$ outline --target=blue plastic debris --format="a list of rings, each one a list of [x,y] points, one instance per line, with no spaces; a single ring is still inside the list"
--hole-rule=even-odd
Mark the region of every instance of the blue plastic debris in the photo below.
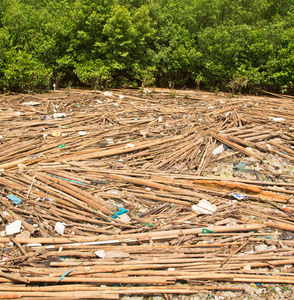
[[[212,233],[212,234],[215,232],[207,229],[202,229],[202,233],[205,234]]]
[[[113,214],[115,215],[110,216],[115,219],[120,215],[125,214],[123,213],[128,213],[128,210],[126,209],[122,209],[124,208],[117,207],[118,209],[118,211]]]
[[[65,276],[72,272],[71,269],[70,271],[66,271],[56,282],[57,283],[61,281],[61,280],[65,278]]]
[[[82,185],[87,185],[84,183],[79,181],[73,180],[58,176],[49,174],[48,175],[56,178],[65,180],[71,182],[76,183]]]
[[[22,200],[17,197],[13,195],[8,195],[8,197],[7,195],[8,199],[12,200],[14,204],[18,205],[22,203]]]
[[[231,195],[238,200],[246,199],[247,197],[246,196],[235,193],[232,193]]]

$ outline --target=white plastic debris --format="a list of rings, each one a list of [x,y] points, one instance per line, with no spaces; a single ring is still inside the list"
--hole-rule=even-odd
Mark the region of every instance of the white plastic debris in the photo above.
[[[200,214],[211,214],[215,213],[215,212],[217,208],[216,206],[212,204],[208,201],[204,199],[202,199],[197,205],[193,205],[192,207],[192,211],[195,213]]]
[[[120,195],[120,192],[115,190],[108,190],[105,192],[116,195]]]
[[[66,118],[66,114],[64,113],[54,113],[53,116],[55,118]]]
[[[86,131],[80,131],[77,133],[81,136],[83,136],[87,135],[87,132]]]
[[[162,122],[163,120],[162,116],[161,118],[160,116],[158,119],[158,122]]]
[[[119,99],[124,99],[125,97],[126,96],[120,95],[119,94]]]
[[[140,134],[145,138],[147,137],[145,136],[149,133],[146,131],[140,131]]]
[[[128,214],[124,213],[124,214],[117,216],[117,220],[118,220],[124,223],[128,223],[132,220],[131,219]]]
[[[170,267],[169,269],[168,267],[168,271],[175,271],[175,268]]]
[[[145,94],[150,94],[151,92],[152,91],[147,88],[146,88],[143,90]]]
[[[223,144],[214,149],[213,153],[211,154],[216,155],[222,153],[224,151],[224,147]]]
[[[31,244],[26,244],[27,247],[40,247],[43,245],[39,243],[33,243]]]
[[[97,256],[101,258],[105,258],[105,251],[103,250],[97,250],[99,251],[95,251],[96,256]]]
[[[61,235],[64,234],[65,226],[65,224],[60,222],[57,222],[55,225],[55,226],[54,230]]]
[[[124,147],[127,148],[134,148],[136,146],[133,144],[128,144]]]
[[[283,118],[269,117],[269,121],[270,120],[278,122],[281,122],[285,120],[284,118]]]
[[[4,136],[0,135],[0,139],[4,138],[2,137]]]
[[[23,105],[34,106],[39,105],[42,103],[40,102],[28,101],[30,102],[25,102],[21,104]]]
[[[256,245],[255,247],[255,251],[263,251],[268,250],[268,246],[263,244],[259,245]]]
[[[5,230],[6,234],[7,235],[11,235],[17,233],[19,233],[21,229],[21,224],[22,224],[21,220],[16,220],[16,221],[6,226]]]
[[[104,103],[100,100],[93,100],[100,104]]]
[[[104,91],[104,96],[111,97],[113,95],[112,92],[110,92],[106,91],[105,93]]]

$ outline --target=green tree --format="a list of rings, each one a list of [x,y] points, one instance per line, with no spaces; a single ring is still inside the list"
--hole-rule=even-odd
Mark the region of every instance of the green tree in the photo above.
[[[12,49],[6,53],[6,61],[4,65],[4,84],[10,89],[19,89],[26,90],[29,92],[36,88],[43,88],[48,86],[52,73],[50,69],[45,67],[43,63],[34,58],[33,55],[21,50]]]

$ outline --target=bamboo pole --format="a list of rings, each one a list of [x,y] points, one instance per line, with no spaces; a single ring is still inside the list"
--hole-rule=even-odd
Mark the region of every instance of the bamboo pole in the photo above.
[[[216,233],[236,232],[245,231],[258,230],[264,228],[264,225],[260,224],[248,224],[244,225],[222,226],[209,226],[205,228],[198,228],[178,230],[162,231],[142,233],[121,235],[104,236],[82,237],[77,236],[74,238],[75,242],[80,243],[91,243],[99,245],[99,244],[112,243],[129,242],[138,240],[161,239],[169,239],[177,237],[180,235],[197,234],[208,231]],[[15,238],[20,243],[24,243],[59,244],[67,244],[72,242],[72,240],[67,238]],[[4,237],[0,237],[0,243],[5,243],[9,242],[9,238]],[[53,248],[50,245],[49,248]]]
[[[247,149],[233,142],[232,142],[218,134],[212,131],[210,131],[210,135],[221,142],[229,146],[230,147],[234,148],[234,149],[243,153],[249,156],[255,157],[257,159],[262,161],[263,159],[264,158]]]

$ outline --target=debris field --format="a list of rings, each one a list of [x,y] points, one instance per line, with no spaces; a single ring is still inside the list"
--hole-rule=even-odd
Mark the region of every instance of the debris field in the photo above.
[[[133,295],[162,295],[166,299],[172,299],[176,295],[191,295],[201,293],[213,295],[222,290],[258,299],[269,284],[290,289],[294,282],[294,203],[293,199],[294,189],[294,97],[265,93],[261,96],[234,96],[222,93],[161,89],[145,90],[131,89],[107,91],[92,91],[73,89],[41,94],[12,94],[0,96],[0,252],[0,299],[117,299]]]

